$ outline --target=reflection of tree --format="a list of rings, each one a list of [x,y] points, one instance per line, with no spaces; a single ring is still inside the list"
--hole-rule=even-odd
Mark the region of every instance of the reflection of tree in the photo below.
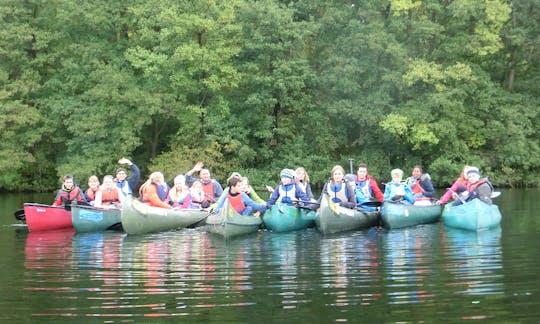
[[[454,292],[459,294],[474,295],[497,294],[503,293],[503,283],[500,278],[502,275],[502,249],[500,244],[501,230],[500,226],[497,228],[479,232],[467,231],[445,227],[444,246],[445,255],[448,260],[445,264],[447,269],[455,279],[451,285],[456,287],[460,290]]]

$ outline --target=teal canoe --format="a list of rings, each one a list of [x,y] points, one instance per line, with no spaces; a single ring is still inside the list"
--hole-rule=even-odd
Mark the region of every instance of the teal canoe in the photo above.
[[[442,218],[444,225],[451,227],[474,231],[479,231],[496,227],[500,224],[502,217],[501,213],[497,205],[488,204],[478,199],[474,199],[461,205],[455,206],[448,204],[445,207],[443,211]]]
[[[295,207],[287,204],[277,203],[273,207],[266,211],[263,217],[263,220],[265,227],[275,232],[284,232],[298,230],[308,228],[314,226],[314,220],[316,219],[316,215],[315,211],[307,210],[303,208]]]
[[[378,225],[380,214],[378,211],[366,211],[359,209],[351,209],[339,206],[328,199],[328,195],[326,194],[322,196],[320,207],[317,213],[317,217],[315,220],[316,225],[320,232],[324,234],[331,234],[346,231],[369,228]]]
[[[109,230],[121,230],[121,213],[120,209],[112,208],[100,208],[91,206],[73,205],[71,208],[71,213],[73,226],[77,232],[89,232]]]
[[[121,215],[121,219],[123,230],[129,234],[137,234],[152,233],[173,230],[187,227],[204,219],[210,214],[206,211],[201,209],[170,209],[150,206],[143,203],[136,199],[129,197],[124,201]]]
[[[382,221],[385,227],[389,229],[401,228],[423,224],[435,223],[435,222],[439,221],[442,207],[439,205],[430,205],[426,206],[405,204],[403,203],[397,203],[385,201],[382,206],[381,215]]]
[[[206,231],[220,235],[227,239],[237,236],[257,232],[262,222],[260,217],[252,215],[248,216],[242,215],[236,212],[229,203],[225,203],[219,214],[211,215],[206,218],[206,225],[203,227]]]

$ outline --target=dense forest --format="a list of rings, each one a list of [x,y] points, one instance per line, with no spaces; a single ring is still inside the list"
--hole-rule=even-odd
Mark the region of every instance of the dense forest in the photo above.
[[[117,160],[124,156],[138,164],[145,178],[149,171],[162,170],[168,180],[190,169],[198,161],[203,161],[217,179],[222,180],[233,170],[249,176],[253,185],[276,184],[281,168],[304,166],[315,183],[325,182],[333,165],[340,164],[349,170],[349,159],[369,164],[370,173],[383,182],[390,178],[390,170],[399,166],[408,174],[413,165],[421,164],[440,188],[456,179],[464,164],[476,165],[498,186],[538,186],[540,182],[539,112],[540,94],[540,4],[538,0],[370,0],[355,1],[309,0],[0,0],[0,191],[47,191],[58,187],[61,175],[72,173],[82,185],[90,174],[108,175],[118,167]]]

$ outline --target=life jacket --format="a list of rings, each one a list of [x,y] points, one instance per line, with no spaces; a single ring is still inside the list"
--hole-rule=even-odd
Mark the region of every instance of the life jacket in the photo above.
[[[296,197],[296,187],[294,183],[285,186],[282,184],[278,187],[278,191],[279,195],[277,200],[276,201],[288,204],[291,204],[292,202]]]
[[[93,201],[95,200],[95,196],[97,192],[97,191],[101,190],[99,188],[96,190],[90,188],[88,188],[85,194],[88,201]]]
[[[422,187],[420,185],[420,181],[416,180],[412,185],[410,185],[412,193],[416,195],[423,195],[424,191]]]
[[[169,192],[169,188],[168,185],[165,184],[160,186],[156,185],[156,191],[160,199],[161,200],[165,202],[167,201]]]
[[[163,186],[159,186],[154,183],[149,184],[153,186],[156,193],[161,201],[166,202],[167,202],[167,198],[168,192]],[[150,203],[150,199],[145,194],[147,190],[150,190],[150,188],[146,188],[146,190],[142,191],[141,194],[141,201],[145,203]]]
[[[83,197],[79,187],[75,185],[72,190],[66,192],[63,188],[61,191],[58,199],[61,201],[62,205],[66,205],[72,203],[73,201],[77,201],[79,202],[83,200]]]
[[[184,190],[180,192],[175,188],[172,188],[169,192],[169,196],[170,198],[173,202],[181,204],[184,203],[184,202],[186,198],[189,194],[189,190]]]
[[[370,185],[370,178],[366,178],[365,180],[361,181],[356,181],[356,185],[357,189],[356,193],[357,199],[368,200],[372,198],[373,198],[372,191]]]
[[[346,183],[343,180],[341,183],[337,185],[338,186],[332,184],[332,182],[327,183],[327,188],[326,190],[330,197],[332,201],[336,203],[341,202],[348,202],[348,192]]]
[[[110,190],[105,189],[101,189],[102,195],[102,204],[105,205],[115,205],[120,203],[119,197],[120,191],[118,188],[115,187]]]
[[[125,196],[132,193],[132,191],[127,180],[120,182],[115,178],[114,180],[115,180],[116,185],[124,195]]]
[[[405,186],[407,185],[400,183],[390,182],[385,185],[390,188],[390,192],[388,196],[389,197],[391,198],[399,194],[400,195],[404,195],[405,193]]]
[[[213,180],[209,180],[211,181],[207,183],[202,183],[202,188],[205,194],[205,200],[207,200],[212,203],[215,202],[214,191],[214,182]]]
[[[233,208],[237,213],[241,213],[246,207],[242,199],[242,195],[241,193],[235,194],[234,195],[229,193],[227,196],[229,202]]]
[[[299,181],[295,183],[300,187],[300,188],[303,192],[307,194],[307,183],[306,183],[302,181]]]
[[[467,191],[469,192],[469,195],[466,200],[467,201],[473,200],[475,198],[479,198],[479,194],[477,188],[482,185],[484,184],[488,184],[492,192],[494,188],[492,184],[486,179],[480,179],[480,180],[472,184],[469,183],[467,187]]]

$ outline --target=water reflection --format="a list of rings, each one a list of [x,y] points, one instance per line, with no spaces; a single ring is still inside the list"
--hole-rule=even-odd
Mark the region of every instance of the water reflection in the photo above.
[[[445,262],[448,273],[449,271],[455,279],[449,285],[458,289],[455,293],[469,295],[502,294],[504,289],[502,277],[502,251],[500,243],[501,235],[501,229],[499,225],[497,228],[479,232],[467,231],[446,227],[444,229],[443,246],[444,244],[445,254],[449,261]]]
[[[432,264],[436,263],[435,259],[434,238],[437,238],[437,234],[439,227],[438,223],[388,231],[385,236],[383,242],[383,247],[385,255],[386,287],[389,300],[388,304],[409,304],[422,303],[430,300],[434,297],[433,293],[429,291],[430,281],[434,271]]]

